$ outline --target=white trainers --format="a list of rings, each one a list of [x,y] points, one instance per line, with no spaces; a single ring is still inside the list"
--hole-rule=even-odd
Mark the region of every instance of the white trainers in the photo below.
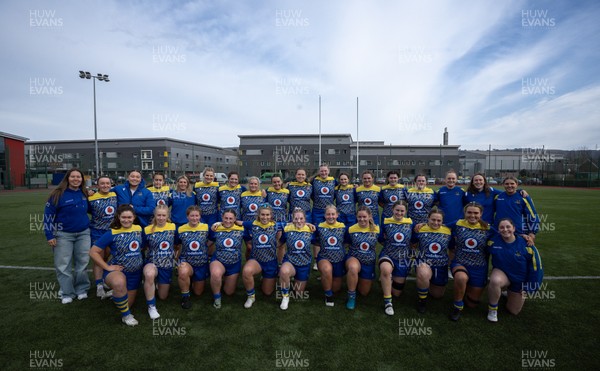
[[[488,321],[493,322],[498,322],[497,310],[489,310],[488,313],[487,317]]]
[[[78,300],[84,300],[88,298],[88,297],[87,293],[81,293],[83,294],[78,294],[77,297]]]
[[[394,311],[392,303],[389,303],[385,305],[385,307],[384,311],[386,315],[392,316],[394,315]]]
[[[314,271],[318,271],[318,268],[317,263],[314,263],[312,268],[313,270]]]
[[[61,303],[64,304],[68,304],[73,302],[73,298],[65,296],[63,298],[62,296]]]
[[[285,310],[287,310],[289,305],[289,296],[283,296],[282,301],[280,305],[280,309]]]
[[[128,326],[134,326],[138,325],[138,322],[131,313],[129,315],[122,317],[122,322]]]
[[[217,298],[219,299],[215,299],[213,303],[214,308],[219,309],[223,306],[222,305],[221,298]]]
[[[151,319],[154,320],[160,318],[160,314],[158,312],[156,308],[156,306],[152,305],[150,306],[148,306],[148,313]]]
[[[255,297],[253,294],[252,296],[248,296],[248,297],[245,303],[244,304],[244,308],[248,309],[252,307],[252,306],[255,301]]]

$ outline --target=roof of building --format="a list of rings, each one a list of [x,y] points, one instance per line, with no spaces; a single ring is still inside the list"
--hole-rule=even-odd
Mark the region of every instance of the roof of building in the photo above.
[[[0,131],[0,137],[3,137],[12,139],[25,142],[29,140],[29,138],[23,137],[16,135]]]

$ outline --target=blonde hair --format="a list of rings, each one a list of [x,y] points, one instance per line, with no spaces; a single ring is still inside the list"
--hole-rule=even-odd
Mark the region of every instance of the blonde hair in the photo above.
[[[160,204],[156,206],[153,213],[154,215],[154,217],[151,224],[152,225],[151,230],[152,234],[155,230],[155,227],[156,229],[158,222],[157,224],[156,214],[158,210],[166,210],[167,214],[167,222],[171,222],[170,217],[169,207],[168,206],[163,204]]]

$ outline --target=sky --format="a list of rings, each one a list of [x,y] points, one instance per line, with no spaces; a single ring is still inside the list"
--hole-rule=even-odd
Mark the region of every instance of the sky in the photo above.
[[[94,80],[79,79],[79,70],[109,75],[109,82],[95,81],[98,139],[166,137],[225,147],[239,146],[239,135],[280,134],[312,134],[323,133],[348,133],[360,141],[384,141],[386,145],[440,145],[445,127],[449,133],[449,143],[465,149],[510,148],[598,149],[600,138],[600,2],[571,0],[466,1],[445,0],[299,1],[25,1],[0,2],[0,35],[2,78],[0,89],[0,130],[36,141],[94,139]]]

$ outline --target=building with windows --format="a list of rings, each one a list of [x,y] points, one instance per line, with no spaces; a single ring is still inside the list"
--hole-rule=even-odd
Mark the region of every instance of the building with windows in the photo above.
[[[209,166],[214,168],[216,172],[227,172],[238,169],[238,159],[236,150],[168,138],[133,138],[131,139],[106,139],[98,140],[100,172],[111,177],[125,176],[127,172],[134,169],[139,170],[146,176],[154,172],[161,172],[172,178],[184,174],[195,176],[199,175],[205,167]],[[50,172],[63,172],[73,167],[77,167],[81,169],[88,175],[94,176],[95,161],[94,140],[69,140],[67,141],[35,141],[27,142],[25,149],[27,156],[29,167],[33,169],[45,168]]]

